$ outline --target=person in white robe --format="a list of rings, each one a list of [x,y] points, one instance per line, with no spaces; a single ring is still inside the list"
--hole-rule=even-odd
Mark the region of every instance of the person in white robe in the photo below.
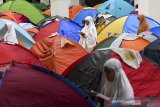
[[[89,52],[91,52],[96,44],[97,36],[97,31],[92,17],[91,16],[87,16],[85,19],[85,25],[81,32],[79,32],[80,36],[80,39],[79,44]]]
[[[104,65],[104,82],[102,86],[102,94],[109,98],[112,102],[113,103],[121,103],[121,101],[129,101],[124,103],[134,103],[134,94],[133,89],[125,73],[119,60],[115,58],[110,58],[112,59],[107,60]],[[105,103],[104,105],[106,105]]]

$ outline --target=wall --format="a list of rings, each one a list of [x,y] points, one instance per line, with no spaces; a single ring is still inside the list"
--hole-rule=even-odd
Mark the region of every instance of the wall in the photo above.
[[[69,17],[69,7],[71,3],[71,1],[69,0],[51,0],[51,16],[56,16],[57,15],[65,17]]]
[[[40,2],[46,4],[44,5],[49,5],[50,0],[40,0]]]
[[[71,0],[71,5],[79,5],[80,4],[80,0]]]
[[[3,4],[3,0],[0,0],[0,4]]]
[[[160,8],[159,3],[160,5],[160,0],[140,0],[138,1],[139,7],[138,9],[139,13],[139,14],[143,14],[152,18],[159,22],[160,22],[160,17],[159,12]]]

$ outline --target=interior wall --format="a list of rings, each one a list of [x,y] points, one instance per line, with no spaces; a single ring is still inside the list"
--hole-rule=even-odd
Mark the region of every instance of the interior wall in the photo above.
[[[143,14],[152,18],[159,22],[160,22],[160,15],[158,14],[160,9],[159,3],[160,5],[160,0],[139,0],[138,3],[139,7],[138,8],[139,14]]]
[[[56,16],[57,15],[65,17],[69,17],[69,7],[71,3],[71,1],[69,0],[51,0],[51,16]]]
[[[40,0],[40,2],[46,4],[44,5],[49,5],[50,1],[51,0]]]
[[[0,0],[0,4],[3,4],[3,0]]]

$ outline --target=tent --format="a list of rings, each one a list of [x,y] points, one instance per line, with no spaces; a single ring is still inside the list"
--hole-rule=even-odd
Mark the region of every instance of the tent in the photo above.
[[[48,7],[43,3],[32,3],[34,6],[40,10],[43,10],[41,11],[48,9]]]
[[[105,39],[99,43],[94,47],[94,51],[95,50],[103,48],[107,48],[111,46],[110,45],[114,42],[113,41],[117,39],[117,37],[109,36],[109,37]]]
[[[50,8],[46,10],[42,13],[48,16],[51,16],[51,9]]]
[[[82,10],[83,8],[83,6],[77,5],[71,5],[73,6],[69,7],[69,18],[72,20],[78,12]]]
[[[98,4],[93,7],[96,9],[102,4]]]
[[[80,88],[90,96],[91,96],[88,90],[94,90],[98,92],[100,92],[101,83],[103,68],[104,63],[107,59],[112,58],[119,58],[122,64],[123,68],[126,73],[129,80],[130,81],[134,91],[135,97],[156,97],[160,96],[160,83],[159,85],[160,80],[159,75],[160,77],[160,68],[159,68],[151,62],[148,60],[143,58],[143,62],[141,64],[140,68],[136,69],[134,69],[130,67],[124,63],[123,62],[116,53],[112,52],[111,50],[101,49],[102,50],[97,50],[82,58],[77,61],[69,67],[66,71],[67,72],[68,70],[69,74],[65,76],[68,79],[73,82],[76,86]],[[94,101],[94,97],[90,97],[93,98]]]
[[[15,22],[8,20],[4,19],[0,19],[1,26],[0,29],[0,35],[1,37],[5,35],[6,31],[5,26],[6,28],[5,24],[7,23],[8,24],[12,24],[14,27],[16,31],[17,38],[21,41],[24,46],[25,47],[29,49],[35,42],[33,38],[26,32],[28,31],[26,31],[17,24]]]
[[[37,42],[30,50],[33,53],[39,58],[46,67],[54,72],[55,72],[61,75],[70,65],[80,58],[86,55],[87,53],[88,52],[84,49],[77,43],[70,39],[63,36],[54,36],[56,37],[48,38],[48,37],[44,39]]]
[[[42,40],[42,39],[47,37],[51,35],[53,33],[58,32],[60,36],[61,35],[67,37],[77,42],[79,42],[80,37],[79,36],[78,31],[81,31],[82,27],[81,27],[72,21],[67,19],[65,20],[66,19],[62,20],[64,19],[57,21],[53,21],[44,26],[39,32],[40,33],[37,33],[34,37],[35,41],[37,41]]]
[[[14,62],[14,63],[10,65],[10,67],[6,73],[3,73],[3,76],[1,80],[0,89],[0,107],[31,107],[35,106],[42,107],[70,107],[97,107],[94,103],[90,98],[74,85],[64,78],[44,68],[34,65],[30,65],[19,63]],[[6,69],[5,67],[4,70]]]
[[[93,8],[85,8],[82,10],[78,13],[77,13],[73,19],[73,21],[81,26],[83,26],[83,23],[82,22],[84,21],[85,17],[89,16],[94,17],[98,14],[100,13],[95,9]]]
[[[134,14],[130,14],[130,15],[122,17],[114,21],[107,25],[106,26],[104,29],[102,29],[98,35],[97,40],[98,43],[102,41],[107,38],[110,34],[110,33],[113,34],[118,35],[122,33],[126,33],[135,34],[137,33],[139,24],[139,20],[137,19],[138,15]],[[148,17],[147,16],[147,21],[149,24],[150,28],[156,27],[160,25],[159,23],[152,19]]]
[[[11,45],[0,42],[0,48],[1,46],[0,55],[1,53],[0,57],[1,61],[0,59],[0,64],[5,63],[3,64],[7,64],[13,61],[15,62],[24,63],[32,64],[37,65],[43,67],[44,67],[40,61],[39,61],[38,57],[37,57],[30,52],[30,51],[19,45]]]
[[[113,48],[113,46],[118,48],[118,47],[132,49],[140,52],[140,51],[150,44],[151,43],[158,39],[158,37],[156,35],[152,34],[147,34],[142,37],[138,37],[137,39],[133,40],[128,40],[130,39],[126,40],[124,38],[120,44],[121,45],[117,47],[117,46],[116,44],[112,45]],[[106,48],[110,47],[113,42],[115,42],[113,43],[118,42],[114,40],[121,38],[121,36],[118,37],[110,36],[109,37],[105,39],[99,43],[95,46],[94,50],[102,48]],[[130,36],[132,36],[131,34]],[[122,35],[123,37],[123,34]]]
[[[157,40],[153,42],[141,51],[141,54],[151,60],[155,63],[159,65],[160,67],[160,59],[159,61],[160,57],[160,53],[159,55],[160,49],[160,45],[159,47],[160,43],[160,39]]]
[[[160,36],[160,26],[156,27],[155,27],[151,29],[151,33],[152,32],[158,36],[159,38]]]
[[[36,24],[45,18],[45,17],[41,12],[40,10],[39,10],[26,0],[16,0],[12,1],[9,1],[1,5],[0,6],[0,11],[10,11],[14,12],[19,13],[25,16],[29,19],[35,24]]]
[[[125,1],[123,0],[109,0],[105,2],[100,5],[97,10],[101,13],[104,14],[108,14],[108,13],[116,17],[116,18],[120,18],[120,17],[130,14],[133,10],[134,12],[134,7]]]
[[[28,20],[29,19],[24,16],[20,14],[7,11],[5,12],[0,12],[0,18],[7,19],[13,21],[17,23],[22,23],[28,21]]]

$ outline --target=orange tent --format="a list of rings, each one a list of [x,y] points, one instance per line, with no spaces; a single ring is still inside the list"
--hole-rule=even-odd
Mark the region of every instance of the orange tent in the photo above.
[[[123,48],[127,48],[135,50],[140,52],[140,51],[150,44],[151,43],[147,40],[143,38],[139,37],[138,39],[134,40],[123,40],[121,46]]]
[[[40,31],[36,28],[29,28],[31,29],[27,29],[27,31],[32,37]]]
[[[72,19],[73,19],[76,14],[83,9],[83,6],[78,5],[74,5],[70,7],[69,10],[69,18]],[[45,15],[51,16],[51,9],[50,8],[42,13],[46,14]]]
[[[20,14],[9,11],[4,11],[6,12],[0,12],[0,18],[7,19],[13,21],[17,23],[25,22],[29,19],[24,16]]]
[[[5,12],[0,12],[1,15],[0,18],[7,19],[15,22],[18,23],[18,22],[15,17],[14,14],[14,13],[7,11]]]
[[[69,10],[69,18],[72,20],[78,12],[82,10],[84,8],[82,6],[78,5],[74,5],[70,7]]]
[[[55,36],[51,38],[48,38],[41,40],[38,42],[30,49],[32,53],[39,57],[40,61],[42,61],[42,62],[48,69],[53,71],[61,75],[70,65],[79,59],[87,54],[86,50],[82,48],[79,44],[70,39],[63,36]]]
[[[43,12],[45,15],[51,16],[51,9],[50,8],[46,10]]]

